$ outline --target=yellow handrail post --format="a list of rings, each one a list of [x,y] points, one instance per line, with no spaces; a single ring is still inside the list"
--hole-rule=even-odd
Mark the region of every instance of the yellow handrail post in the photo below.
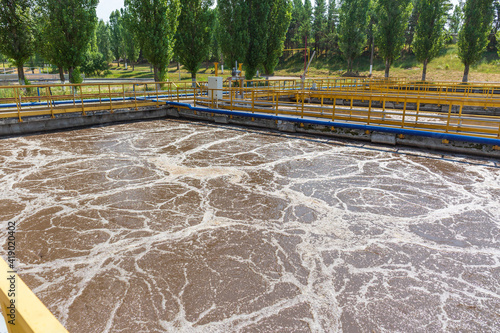
[[[253,91],[252,89],[251,99],[252,97],[251,109],[252,107],[252,113],[254,113],[255,99],[254,89]]]
[[[276,101],[272,103],[275,103],[275,113],[277,117],[278,115],[278,111],[279,95],[279,91],[277,91],[275,92],[276,96],[275,99],[273,95],[273,99]]]
[[[137,101],[136,91],[135,86],[136,86],[134,82],[133,85],[134,99],[135,109],[138,110]]]
[[[368,110],[367,125],[371,124],[370,123],[371,118],[372,104],[372,97],[370,97],[369,100],[369,106]]]
[[[109,99],[110,105],[110,112],[113,113],[112,97],[111,92],[111,88],[110,86],[112,85],[108,84]]]
[[[23,122],[22,118],[21,117],[21,103],[19,93],[19,89],[17,88],[15,88],[14,91],[15,98],[17,110],[18,112],[18,116],[19,122]]]
[[[301,113],[301,118],[303,118],[304,112],[304,105],[305,99],[305,95],[302,91],[302,98]]]
[[[84,116],[86,115],[84,106],[83,93],[83,88],[84,87],[80,86],[80,95],[81,95],[80,97],[81,101],[82,115]]]
[[[159,108],[159,101],[158,86],[161,84],[157,83],[159,84],[155,84],[156,98],[157,96],[156,101],[156,107]]]
[[[334,97],[333,101],[332,116],[332,122],[336,121],[335,120],[336,103],[336,97]]]
[[[400,127],[404,128],[405,126],[405,121],[406,111],[407,105],[407,101],[406,97],[404,103],[403,107],[402,122],[402,126]]]
[[[419,117],[420,105],[420,100],[418,100],[417,105],[416,114],[416,118],[415,122],[417,125]]]

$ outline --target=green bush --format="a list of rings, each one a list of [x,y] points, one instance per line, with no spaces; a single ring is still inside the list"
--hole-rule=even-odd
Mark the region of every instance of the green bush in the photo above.
[[[80,67],[76,67],[73,71],[73,81],[72,83],[78,84],[83,82],[83,79],[81,74]]]

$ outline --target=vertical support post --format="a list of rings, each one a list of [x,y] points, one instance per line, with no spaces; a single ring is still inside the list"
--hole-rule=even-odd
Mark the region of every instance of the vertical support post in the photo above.
[[[137,101],[136,91],[135,86],[135,82],[133,85],[134,99],[135,109],[138,110]]]
[[[336,104],[336,98],[334,98],[333,101],[332,117],[332,122],[336,121],[335,120]]]
[[[407,105],[407,101],[406,97],[404,102],[403,109],[402,124],[401,128],[402,127],[403,129],[405,125],[406,109]]]
[[[418,101],[417,104],[416,115],[416,119],[415,123],[417,124],[418,123],[419,115],[420,105],[420,101]]]
[[[275,113],[277,117],[278,115],[278,111],[279,95],[279,91],[274,92],[276,93],[276,95],[274,99],[274,95],[273,98],[274,100],[275,98]]]
[[[370,123],[371,118],[372,104],[372,97],[370,97],[369,102],[368,114],[367,121],[367,125],[371,124]]]
[[[81,103],[82,115],[84,116],[86,115],[84,106],[83,93],[83,86],[80,86],[80,95]]]
[[[301,114],[301,118],[303,118],[304,114],[304,109],[305,95],[303,91],[302,94],[302,99]]]
[[[111,92],[110,84],[108,84],[109,99],[110,105],[110,112],[113,113],[112,99]]]
[[[99,83],[98,87],[99,97],[99,103],[102,104],[101,95],[101,86]]]
[[[18,118],[20,123],[21,122],[23,121],[21,117],[21,102],[19,94],[19,90],[20,89],[16,88],[14,90],[16,105],[18,113]]]
[[[231,86],[229,87],[230,99],[230,110],[233,111],[233,90]]]
[[[255,99],[255,97],[254,90],[252,90],[251,98],[252,98],[251,106],[252,110],[252,113],[254,113]]]
[[[159,84],[155,84],[156,98],[156,107],[159,108],[159,99],[158,88]]]
[[[446,131],[447,134],[449,131],[450,120],[451,116],[452,105],[450,102],[449,108],[447,120]]]
[[[190,88],[193,89],[193,95],[194,99],[193,104],[194,102],[193,106],[196,107],[196,89],[198,88],[194,87],[196,88]]]
[[[123,99],[123,102],[125,102],[125,97],[126,99],[125,92],[125,86],[126,85],[122,84]]]

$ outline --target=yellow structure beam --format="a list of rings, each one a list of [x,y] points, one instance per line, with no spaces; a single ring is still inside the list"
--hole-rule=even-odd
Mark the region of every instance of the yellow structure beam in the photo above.
[[[69,333],[30,289],[25,284],[16,273],[12,273],[11,267],[2,259],[0,259],[0,301],[2,313],[6,322],[6,325],[9,333]]]

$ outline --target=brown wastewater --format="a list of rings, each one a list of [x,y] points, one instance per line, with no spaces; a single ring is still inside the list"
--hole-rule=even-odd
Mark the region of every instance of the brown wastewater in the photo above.
[[[70,332],[500,332],[500,161],[332,139],[291,135],[269,131],[176,120],[158,120],[12,138],[0,139],[0,210],[2,255],[5,259],[8,221],[15,221],[19,275]]]

